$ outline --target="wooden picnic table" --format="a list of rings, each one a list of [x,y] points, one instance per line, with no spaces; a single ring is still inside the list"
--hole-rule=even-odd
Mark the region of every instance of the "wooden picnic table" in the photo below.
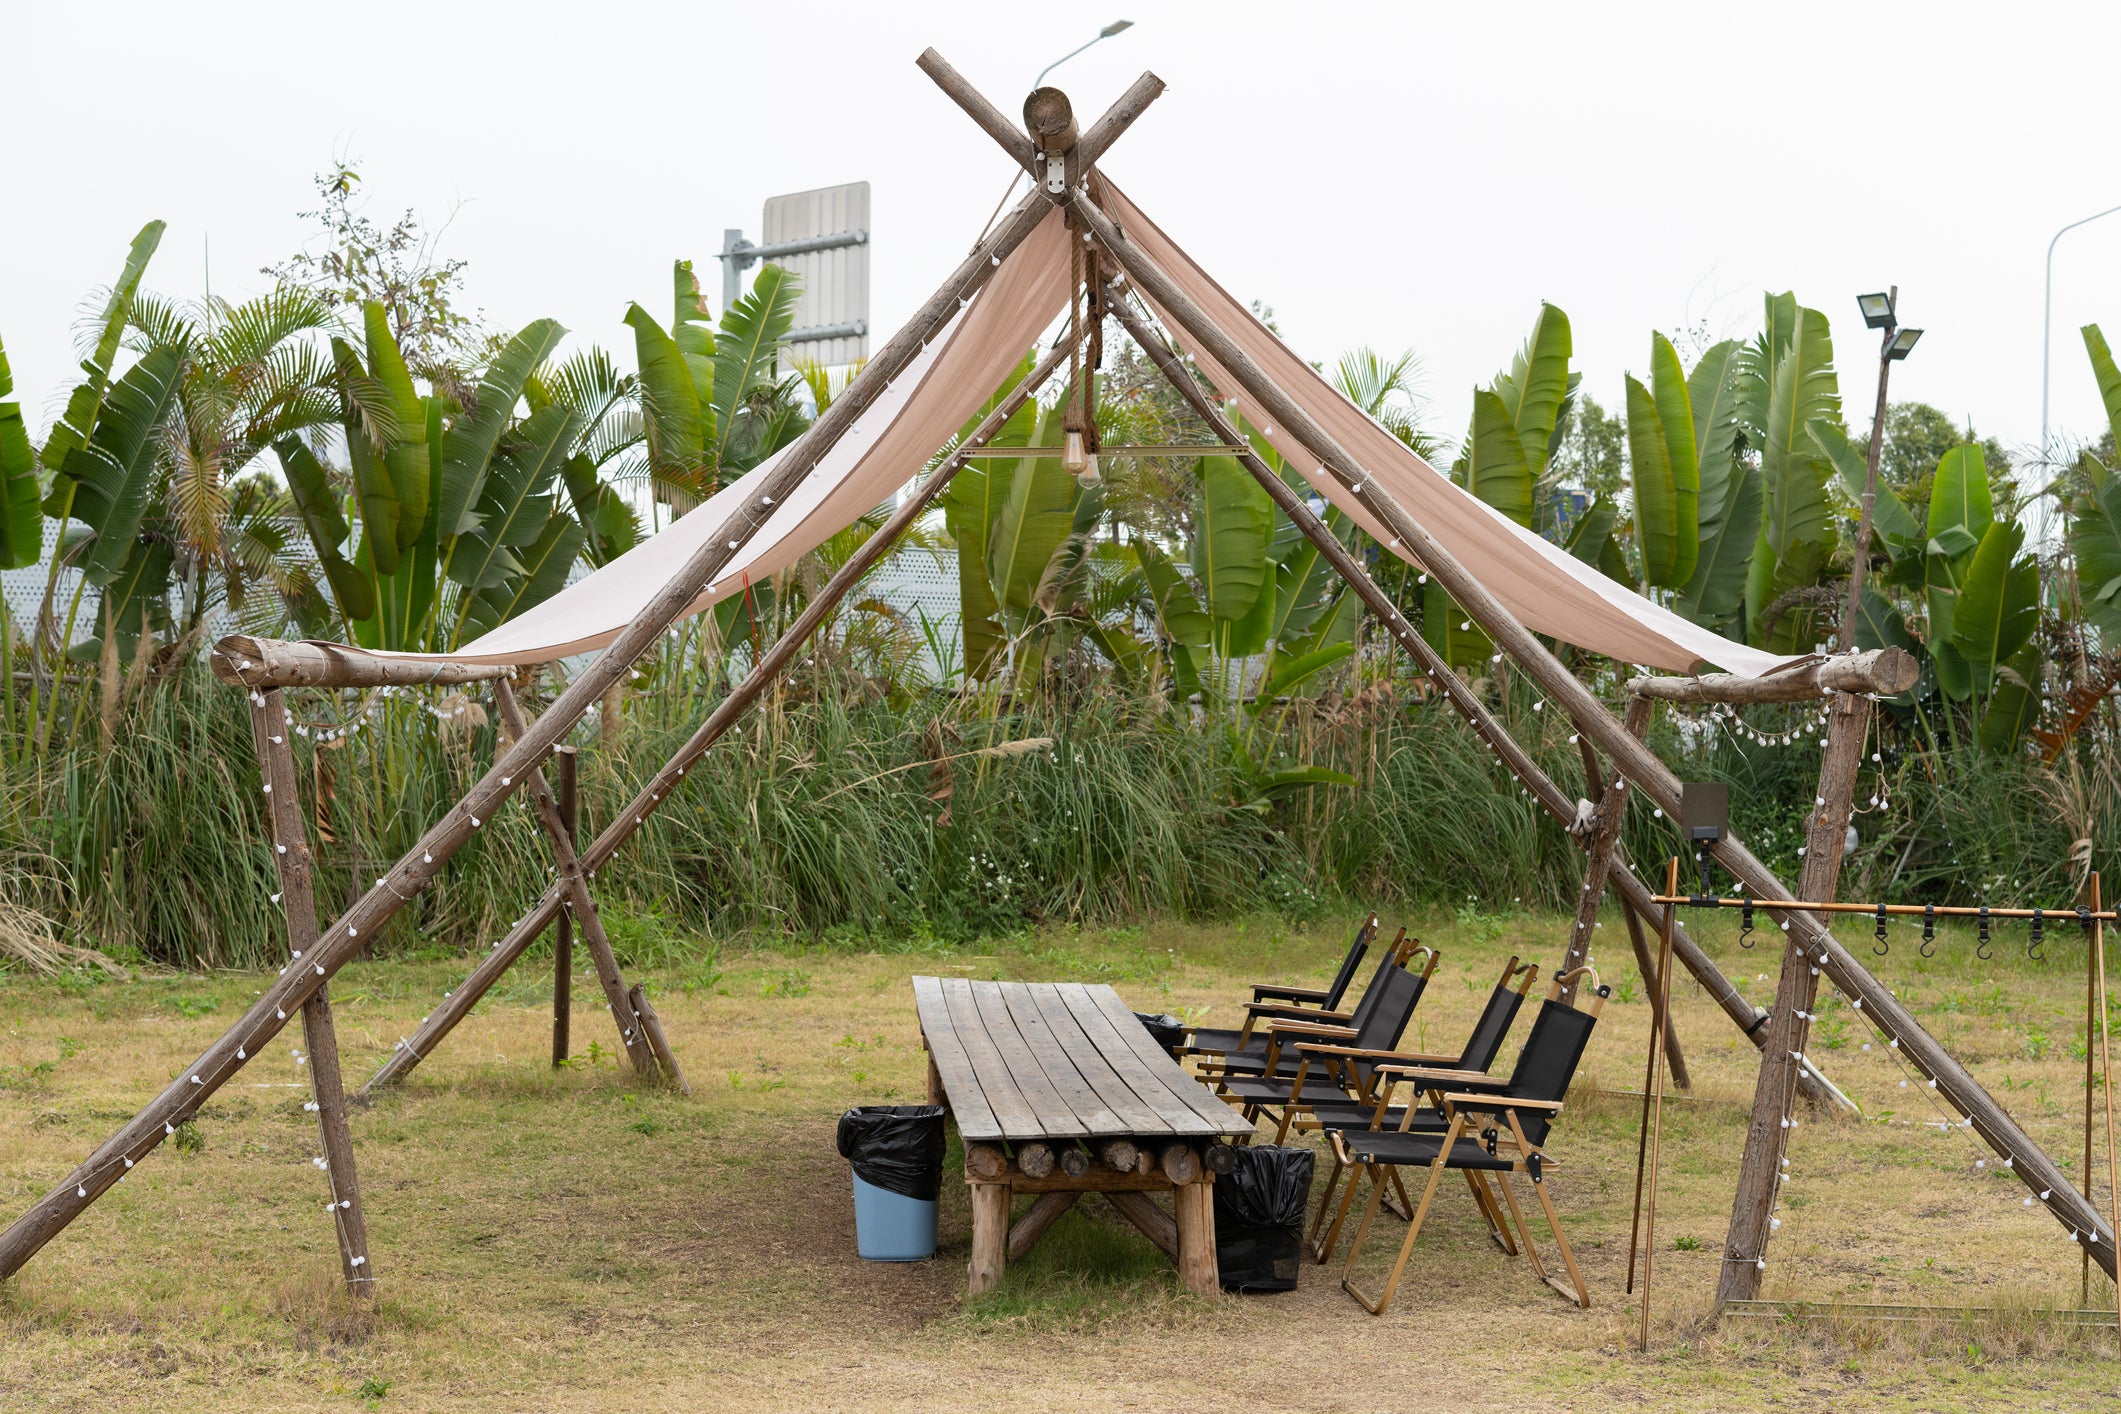
[[[1177,1262],[1184,1286],[1199,1295],[1218,1291],[1211,1183],[1235,1161],[1227,1141],[1249,1142],[1255,1127],[1181,1068],[1109,986],[1068,983],[1011,983],[917,976],[912,983],[929,1066],[929,1099],[947,1107],[963,1141],[974,1218],[969,1290],[977,1295],[997,1283],[1008,1260],[1019,1258],[1085,1193],[1099,1193]],[[1038,1197],[1012,1226],[1011,1203],[1018,1192]],[[1172,1193],[1172,1213],[1150,1199],[1159,1191]]]

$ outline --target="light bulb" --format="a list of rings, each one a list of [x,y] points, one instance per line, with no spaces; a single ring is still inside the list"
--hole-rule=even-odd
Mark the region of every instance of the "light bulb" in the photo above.
[[[1062,462],[1063,469],[1074,475],[1082,475],[1088,465],[1082,432],[1071,428],[1065,432]]]
[[[1085,456],[1083,468],[1075,473],[1078,484],[1087,489],[1101,485],[1101,476],[1097,455],[1089,454]]]

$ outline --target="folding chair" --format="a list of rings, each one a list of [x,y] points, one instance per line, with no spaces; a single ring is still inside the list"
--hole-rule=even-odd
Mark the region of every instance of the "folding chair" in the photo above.
[[[1242,1107],[1249,1120],[1269,1113],[1277,1122],[1276,1144],[1283,1142],[1295,1118],[1316,1103],[1344,1103],[1368,1098],[1375,1068],[1365,1061],[1347,1062],[1335,1055],[1321,1059],[1300,1052],[1316,1041],[1347,1041],[1353,1054],[1390,1053],[1411,1018],[1441,957],[1434,949],[1417,945],[1415,952],[1428,954],[1426,964],[1416,972],[1410,955],[1405,965],[1388,967],[1372,987],[1378,998],[1360,1027],[1339,1027],[1317,1022],[1278,1020],[1269,1023],[1268,1049],[1257,1073],[1247,1074],[1227,1069],[1215,1078],[1219,1095]]]
[[[1377,923],[1374,912],[1358,933],[1331,986],[1326,989],[1277,988],[1256,983],[1242,1029],[1193,1028],[1179,1054],[1211,1057],[1264,1056],[1268,1040],[1260,1022],[1278,1019],[1325,1021],[1330,1024],[1359,1025],[1361,1001],[1353,1012],[1339,1010],[1352,976],[1376,937]],[[1377,975],[1404,949],[1405,931],[1403,927],[1381,960]]]
[[[1412,1130],[1332,1130],[1329,1138],[1342,1165],[1360,1168],[1371,1182],[1371,1197],[1353,1238],[1341,1285],[1369,1312],[1380,1315],[1393,1299],[1443,1173],[1450,1168],[1496,1174],[1528,1260],[1538,1278],[1581,1308],[1589,1305],[1589,1294],[1544,1185],[1545,1168],[1553,1162],[1543,1148],[1610,990],[1588,966],[1556,975],[1507,1085],[1478,1091],[1461,1087],[1456,1072],[1381,1065],[1387,1092],[1403,1078],[1425,1089],[1438,1085],[1447,1128],[1440,1134]],[[1384,1195],[1388,1173],[1400,1166],[1426,1165],[1430,1174],[1384,1288],[1373,1300],[1355,1284],[1352,1273]],[[1542,1264],[1515,1196],[1512,1175],[1528,1173],[1557,1243],[1570,1280],[1566,1286]],[[1558,993],[1571,979],[1588,974],[1593,984],[1588,1005],[1579,1009],[1560,1002]],[[1330,1252],[1353,1201],[1358,1185],[1348,1182],[1323,1246]],[[1402,1123],[1410,1124],[1417,1107],[1408,1105]],[[1489,1121],[1474,1134],[1476,1117]]]
[[[1457,1078],[1448,1083],[1472,1087],[1492,1066],[1538,971],[1538,965],[1510,956],[1462,1050],[1455,1055],[1408,1052],[1379,1052],[1365,1056],[1351,1048],[1307,1044],[1299,1047],[1300,1053],[1341,1056],[1380,1064],[1438,1066]],[[1441,1133],[1449,1124],[1436,1103],[1437,1088],[1429,1087],[1429,1105],[1419,1105],[1410,1122],[1407,1105],[1390,1106],[1389,1095],[1374,1095],[1367,1101],[1329,1102],[1316,1104],[1291,1127],[1298,1130],[1399,1129]],[[1517,1252],[1491,1193],[1473,1171],[1466,1171],[1465,1178],[1490,1226],[1491,1236],[1510,1254]],[[1323,1263],[1330,1253],[1319,1240],[1336,1190],[1346,1169],[1336,1156],[1310,1235],[1314,1260]],[[1399,1217],[1409,1218],[1413,1207],[1396,1169],[1392,1178],[1398,1201],[1393,1209]]]

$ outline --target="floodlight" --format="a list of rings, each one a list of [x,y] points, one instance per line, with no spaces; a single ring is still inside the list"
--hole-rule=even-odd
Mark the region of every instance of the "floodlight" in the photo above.
[[[1895,334],[1887,348],[1887,357],[1895,361],[1905,359],[1921,336],[1924,331],[1919,328],[1901,328]]]
[[[1873,293],[1858,296],[1858,304],[1868,328],[1889,328],[1894,322],[1893,300],[1888,293]]]

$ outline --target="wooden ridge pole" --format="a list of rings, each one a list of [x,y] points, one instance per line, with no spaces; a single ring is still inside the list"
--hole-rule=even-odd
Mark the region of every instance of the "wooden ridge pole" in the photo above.
[[[1238,382],[1241,389],[1321,459],[1322,470],[1365,504],[1497,645],[1523,666],[1531,678],[1655,805],[1676,817],[1680,808],[1680,781],[1643,743],[1635,741],[1605,707],[1451,552],[1403,509],[1295,400],[1288,395],[1087,197],[1072,188],[1064,199],[1079,221],[1122,269]],[[2086,1235],[2103,1270],[2115,1271],[2114,1232],[2015,1120],[1814,917],[1797,912],[1786,916],[1793,935],[1821,960],[1822,970],[1843,990],[1862,1000],[1866,1014],[1939,1084],[1940,1094],[1973,1120],[1975,1129],[1998,1153],[2014,1158],[2013,1172],[2035,1192],[2048,1192],[2047,1204],[2059,1221]],[[1772,909],[1772,902],[1791,897],[1787,887],[1732,833],[1714,845],[1715,858]],[[1399,634],[1406,620],[1395,611],[1385,621]]]
[[[320,985],[302,1007],[304,1032],[328,1190],[344,1280],[350,1294],[363,1299],[373,1295],[374,1280],[345,1101],[336,1034],[327,989]],[[283,972],[301,969],[318,941],[311,851],[301,812],[283,693],[276,688],[252,696],[251,717],[263,789],[269,798],[266,814],[272,837],[287,923],[290,960]]]
[[[540,718],[401,859],[382,882],[336,919],[320,940],[311,968],[294,969],[263,992],[252,1008],[160,1094],[0,1235],[0,1280],[12,1274],[117,1180],[126,1158],[137,1162],[239,1069],[248,1055],[277,1035],[292,1008],[298,1008],[412,897],[429,885],[475,829],[512,795],[511,781],[544,756],[662,636],[809,474],[858,417],[905,368],[1047,215],[1046,204],[1031,193],[971,251],[940,288],[872,359],[762,481],[757,491],[730,515]]]
[[[1566,824],[1575,819],[1575,801],[1539,767],[1412,625],[1362,565],[1284,481],[1257,456],[1247,450],[1238,458],[1274,501],[1344,579],[1487,744],[1495,749],[1553,819]],[[1191,374],[1123,296],[1107,300],[1107,308],[1189,404],[1227,445],[1246,445],[1232,421],[1201,390]],[[1757,1012],[1682,928],[1675,939],[1677,957],[1755,1047],[1762,1045]],[[1656,917],[1652,893],[1615,853],[1608,875],[1627,908],[1646,916]],[[1818,1097],[1829,1093],[1819,1085]]]
[[[738,685],[725,695],[689,740],[672,756],[580,856],[585,878],[590,878],[680,785],[687,770],[745,714],[839,603],[928,508],[966,462],[968,451],[991,440],[1067,359],[1068,347],[1058,343],[980,424],[958,449],[841,567]],[[559,911],[563,885],[555,884],[428,1016],[414,1035],[400,1044],[364,1088],[368,1094],[399,1079],[430,1054]]]
[[[658,1062],[634,1015],[627,986],[589,890],[574,843],[540,763],[530,767],[530,794],[540,824],[552,844],[559,884],[566,892],[566,911],[581,932],[625,1051],[636,1074],[654,1074]],[[493,681],[493,693],[503,728],[512,739],[520,739],[529,728],[510,683],[504,678]]]
[[[1807,943],[1792,930],[1786,942],[1737,1181],[1718,1286],[1718,1304],[1757,1297],[1781,1181],[1780,1168],[1789,1137],[1794,1081],[1810,1067],[1804,1059],[1819,985],[1820,967]],[[1799,882],[1799,897],[1808,901],[1831,901],[1836,895],[1855,786],[1872,711],[1869,697],[1836,691],[1829,707],[1828,743],[1824,751]]]

